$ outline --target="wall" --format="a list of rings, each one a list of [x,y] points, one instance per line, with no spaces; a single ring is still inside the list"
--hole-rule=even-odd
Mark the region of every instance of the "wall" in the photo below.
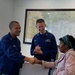
[[[13,18],[13,0],[0,0],[0,40],[1,38],[1,37],[7,33],[9,31],[8,24]]]

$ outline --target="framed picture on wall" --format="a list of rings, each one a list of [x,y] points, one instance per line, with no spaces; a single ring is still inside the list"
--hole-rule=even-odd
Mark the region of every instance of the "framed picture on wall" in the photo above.
[[[59,38],[67,34],[71,34],[71,35],[75,36],[75,32],[74,34],[75,30],[75,9],[26,9],[25,14],[25,21],[24,30],[23,43],[27,44],[31,44],[33,36],[37,33],[38,33],[37,29],[36,28],[36,20],[40,18],[44,19],[46,24],[46,30],[47,30],[55,35],[57,43],[58,45],[59,43]]]

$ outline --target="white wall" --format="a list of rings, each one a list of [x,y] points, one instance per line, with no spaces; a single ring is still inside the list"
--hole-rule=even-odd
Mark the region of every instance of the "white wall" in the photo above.
[[[0,40],[1,38],[1,37],[7,33],[8,33],[9,29],[8,25],[9,23],[13,18],[13,0],[0,0]]]
[[[30,45],[26,44],[23,44],[23,40],[24,28],[25,14],[25,9],[50,9],[54,8],[52,9],[61,8],[75,8],[75,3],[74,5],[75,1],[73,0],[15,0],[15,2],[14,9],[15,7],[14,12],[14,19],[19,21],[21,25],[22,29],[21,28],[22,32],[21,30],[21,36],[19,37],[21,41],[22,45],[22,53],[25,55],[30,56]]]
[[[21,35],[19,37],[20,41],[21,39],[22,49],[22,53],[27,56],[30,56],[30,45],[26,44],[23,44],[23,39],[24,29],[25,15],[25,9],[52,9],[61,8],[59,9],[64,8],[75,8],[75,0],[0,0],[0,38],[5,34],[7,33],[9,29],[8,28],[8,24],[11,20],[15,20],[19,21],[19,22],[21,25]]]

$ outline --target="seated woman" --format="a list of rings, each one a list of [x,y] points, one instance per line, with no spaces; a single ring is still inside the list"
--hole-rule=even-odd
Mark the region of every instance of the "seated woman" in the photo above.
[[[48,68],[54,68],[55,70],[53,74],[54,75],[75,75],[75,41],[74,37],[70,35],[67,35],[59,39],[60,41],[59,48],[60,52],[64,53],[62,57],[61,57],[57,60],[54,62],[41,61],[36,59],[35,63],[42,64],[43,67]]]

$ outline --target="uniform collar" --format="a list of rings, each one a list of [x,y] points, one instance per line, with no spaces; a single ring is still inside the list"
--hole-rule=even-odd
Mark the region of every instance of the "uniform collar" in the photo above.
[[[17,37],[14,39],[11,35],[9,31],[8,35],[10,39],[11,40],[16,40],[17,38]]]
[[[46,29],[46,33],[42,34],[39,33],[38,36],[47,36],[48,35],[48,31]]]

